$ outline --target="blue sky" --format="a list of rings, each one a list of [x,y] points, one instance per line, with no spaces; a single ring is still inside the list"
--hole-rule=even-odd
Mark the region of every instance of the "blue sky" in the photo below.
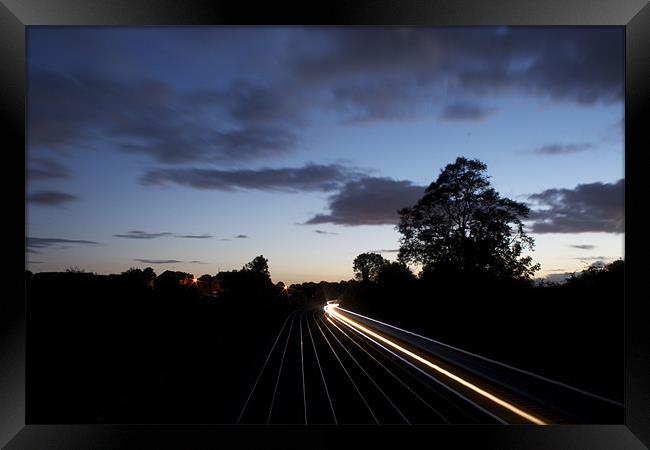
[[[361,252],[384,250],[383,256],[394,260],[399,239],[396,208],[410,206],[444,166],[461,156],[485,161],[493,185],[502,195],[528,203],[533,211],[528,230],[536,240],[535,261],[543,265],[539,277],[579,270],[597,261],[610,261],[623,256],[623,70],[624,52],[623,29],[611,27],[551,28],[444,28],[156,27],[152,28],[34,27],[28,28],[27,267],[34,271],[63,270],[74,265],[98,273],[118,273],[132,266],[182,270],[198,275],[239,268],[260,253],[268,257],[273,280],[291,282],[350,279],[354,257]]]

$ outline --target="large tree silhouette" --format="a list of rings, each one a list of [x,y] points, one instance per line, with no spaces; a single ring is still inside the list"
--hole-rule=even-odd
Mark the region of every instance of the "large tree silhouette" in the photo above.
[[[374,281],[380,268],[389,263],[387,260],[377,253],[362,253],[357,256],[353,262],[353,268],[356,278],[364,282],[372,280]]]
[[[401,234],[399,259],[404,262],[422,264],[424,271],[438,271],[468,274],[489,274],[502,278],[529,279],[540,266],[532,264],[531,256],[522,257],[522,252],[527,248],[532,249],[535,241],[524,232],[522,220],[528,216],[529,209],[526,205],[501,196],[491,187],[486,174],[487,166],[483,162],[459,157],[455,162],[446,166],[435,181],[428,186],[422,198],[412,207],[399,210],[400,220],[397,228]]]
[[[258,273],[270,278],[270,274],[268,264],[268,260],[262,255],[256,257],[251,261],[243,266],[242,271],[248,271]]]

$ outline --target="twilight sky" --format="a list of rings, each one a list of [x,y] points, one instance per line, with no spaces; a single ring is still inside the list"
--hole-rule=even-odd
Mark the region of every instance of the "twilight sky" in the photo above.
[[[620,27],[452,28],[152,27],[28,27],[28,104],[26,256],[29,271],[63,270],[72,266],[99,273],[117,273],[132,267],[183,270],[197,275],[239,268],[260,253],[268,258],[273,281],[292,282],[351,279],[353,258],[361,252],[377,251],[394,260],[399,238],[396,209],[412,205],[446,165],[461,156],[485,161],[493,186],[503,195],[529,204],[532,210],[528,230],[537,243],[532,257],[543,266],[538,276],[555,276],[623,257],[624,136],[623,131],[624,30]]]

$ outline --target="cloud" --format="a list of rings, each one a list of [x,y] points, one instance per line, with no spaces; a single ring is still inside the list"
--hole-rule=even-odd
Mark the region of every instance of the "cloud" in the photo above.
[[[540,155],[551,155],[568,154],[581,152],[589,150],[594,148],[595,144],[587,142],[578,143],[562,144],[558,143],[546,144],[531,151]]]
[[[250,237],[248,235],[240,234],[238,235],[236,235],[235,238],[240,239],[245,239]]]
[[[66,179],[70,179],[70,173],[62,164],[50,158],[38,157],[33,157],[28,160],[28,171],[27,175],[28,181],[53,180]]]
[[[595,245],[585,244],[582,244],[578,245],[570,245],[568,246],[574,248],[578,249],[587,250],[595,249],[596,247]]]
[[[379,250],[372,250],[369,252],[374,253],[395,253],[399,252],[399,249],[381,249]]]
[[[549,189],[542,192],[528,197],[533,204],[544,208],[532,210],[529,217],[532,222],[532,232],[537,233],[572,233],[593,232],[624,233],[624,178],[614,183],[594,183],[577,185],[574,189]]]
[[[134,258],[134,261],[136,261],[149,264],[167,264],[180,263],[183,262],[178,260],[172,259],[161,260],[155,259],[150,259]]]
[[[540,279],[540,281],[542,281],[554,283],[560,283],[560,284],[567,280],[571,275],[573,273],[567,272],[562,272],[564,273],[549,274],[546,276]]]
[[[208,264],[208,263],[203,261],[197,260],[191,260],[193,261],[188,261],[188,263],[195,264]]]
[[[417,89],[410,88],[407,84],[389,80],[374,80],[370,77],[366,77],[362,82],[347,82],[332,89],[330,101],[325,101],[323,107],[334,111],[339,114],[341,123],[350,124],[356,124],[380,121],[408,120],[425,115],[430,112],[430,106],[423,102]]]
[[[333,191],[349,180],[361,176],[361,172],[336,164],[325,165],[315,164],[307,164],[302,167],[292,168],[275,168],[224,170],[191,168],[187,169],[156,169],[148,171],[140,181],[146,185],[157,185],[169,183],[173,183],[198,189],[209,189],[226,191],[245,190],[259,190],[293,192],[310,191]]]
[[[606,261],[601,259],[602,260],[596,260],[592,262],[589,266],[591,268],[602,268],[606,266],[607,264],[607,262]]]
[[[466,102],[455,102],[446,105],[439,116],[441,120],[456,121],[481,121],[492,115],[497,111],[493,108],[488,108],[478,104]]]
[[[231,117],[249,126],[264,126],[271,123],[276,125],[289,122],[300,126],[305,123],[302,116],[305,108],[305,99],[300,98],[300,91],[292,91],[289,96],[289,90],[297,86],[284,86],[280,83],[270,84],[256,84],[247,80],[237,79],[230,85],[228,89],[219,93],[213,100],[225,105]],[[201,93],[201,97],[205,100],[206,96]]]
[[[338,235],[339,233],[334,232],[330,232],[322,230],[316,229],[318,230],[314,230],[315,233],[323,235]]]
[[[136,231],[130,231],[125,234],[118,234],[112,235],[115,237],[133,239],[151,239],[168,236],[173,234],[169,232],[153,233],[143,232],[145,231],[134,230]]]
[[[222,149],[224,155],[233,160],[248,161],[268,156],[283,155],[287,150],[296,146],[298,139],[295,133],[289,130],[280,127],[266,126],[249,126],[240,129],[224,132],[217,133],[216,140]]]
[[[297,128],[286,123],[252,123],[239,119],[224,108],[224,97],[229,91],[208,91],[202,90],[185,92],[154,78],[134,80],[130,82],[119,81],[91,71],[71,71],[66,74],[35,68],[30,74],[28,81],[29,87],[28,129],[30,149],[38,151],[46,150],[65,153],[72,149],[96,148],[96,141],[102,141],[104,147],[145,155],[160,163],[173,164],[183,162],[240,162],[282,155],[292,150],[298,143]]]
[[[208,239],[214,237],[209,234],[174,234],[170,232],[151,233],[143,231],[135,230],[124,234],[118,234],[112,235],[115,237],[131,239],[153,239],[161,237],[172,236],[172,234],[175,238],[192,239]]]
[[[485,95],[512,92],[545,98],[575,102],[580,104],[609,103],[623,99],[624,36],[621,30],[587,29],[565,27],[552,29],[516,28],[439,29],[431,28],[376,28],[367,29],[325,29],[309,30],[294,34],[292,46],[293,66],[297,78],[304,83],[327,85],[348,85],[372,74],[373,79],[390,81],[413,93],[418,93],[424,102],[433,98],[447,98],[451,95],[468,94]],[[375,101],[372,97],[356,95],[359,108]]]
[[[425,187],[415,185],[408,181],[400,181],[387,178],[367,177],[360,180],[349,182],[338,192],[330,196],[328,205],[330,212],[326,214],[319,214],[308,220],[305,224],[318,224],[329,223],[349,226],[395,224],[399,222],[398,209],[412,206],[423,195]]]
[[[80,199],[77,196],[63,192],[55,191],[40,191],[28,195],[27,200],[30,203],[43,206],[49,206],[58,207],[70,202]]]
[[[613,260],[617,258],[605,256],[584,256],[582,257],[577,257],[573,259],[579,260],[586,263],[592,261],[598,261]]]
[[[118,38],[109,30],[69,30],[64,32],[35,31],[29,43],[36,55],[59,55],[55,63],[46,57],[39,58],[39,67],[30,62],[28,82],[28,150],[51,151],[62,154],[75,150],[101,149],[118,150],[144,155],[161,164],[200,163],[234,164],[281,156],[299,149],[304,128],[325,113],[333,112],[344,122],[401,120],[434,115],[442,109],[442,118],[470,120],[485,118],[490,111],[477,105],[476,99],[511,94],[590,105],[623,101],[624,30],[609,27],[509,28],[440,28],[424,27],[356,28],[331,27],[247,30],[245,38],[240,30],[202,31],[147,30],[147,35],[131,31],[133,39]],[[180,89],[164,80],[159,62],[148,57],[163,51],[181,55],[196,82],[195,87]],[[214,78],[226,59],[233,66],[226,76]]]
[[[26,246],[27,252],[34,253],[39,253],[38,249],[46,249],[50,248],[57,249],[63,249],[68,248],[72,245],[101,245],[99,242],[87,240],[80,240],[60,238],[50,238],[28,237],[26,239]]]

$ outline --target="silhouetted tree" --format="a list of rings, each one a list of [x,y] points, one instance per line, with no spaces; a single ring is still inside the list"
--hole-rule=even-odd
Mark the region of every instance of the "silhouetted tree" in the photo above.
[[[620,259],[608,264],[593,264],[585,270],[572,273],[569,278],[565,281],[565,285],[569,287],[597,287],[610,286],[622,289],[623,285],[624,271],[624,260]]]
[[[353,263],[353,268],[356,278],[364,282],[370,281],[370,280],[374,281],[380,268],[389,262],[379,254],[375,253],[362,253],[356,257]]]
[[[416,280],[416,278],[407,265],[398,261],[396,262],[389,262],[381,267],[379,269],[376,276],[377,283],[383,286],[388,286],[400,288]]]
[[[131,286],[136,286],[141,287],[144,283],[144,279],[143,272],[140,268],[130,267],[129,269],[121,273],[121,277],[123,281],[127,283]]]
[[[399,259],[404,262],[422,264],[425,271],[434,271],[496,275],[500,278],[529,279],[540,266],[532,264],[532,258],[520,256],[525,248],[532,249],[535,241],[524,232],[522,220],[528,216],[530,210],[526,205],[501,196],[491,187],[486,174],[487,166],[483,162],[459,157],[455,162],[446,166],[437,179],[428,186],[422,198],[412,207],[400,210],[399,232],[403,235],[400,241]]]
[[[154,270],[150,267],[145,268],[144,270],[137,268],[132,267],[127,270],[121,273],[122,279],[133,286],[152,288],[156,277]]]
[[[153,284],[156,278],[156,274],[153,268],[149,267],[146,267],[143,271],[143,277],[145,284],[149,287],[153,287]]]
[[[268,264],[268,260],[262,255],[258,255],[260,256],[255,257],[252,261],[243,266],[242,271],[249,271],[259,273],[264,275],[270,277],[269,269]]]

